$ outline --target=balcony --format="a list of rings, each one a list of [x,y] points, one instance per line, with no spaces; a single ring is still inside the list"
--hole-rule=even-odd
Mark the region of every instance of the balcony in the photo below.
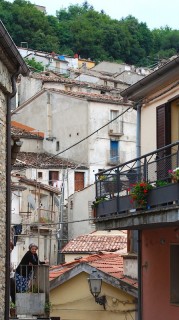
[[[15,301],[16,301],[15,305],[12,303],[10,303],[10,319],[15,319],[19,318],[24,320],[29,319],[49,319],[50,306],[49,299],[49,269],[48,265],[40,265],[36,266],[32,266],[31,276],[29,279],[28,272],[28,266],[22,266],[26,268],[26,277],[24,276],[28,285],[25,289],[21,283],[21,289],[18,288],[19,284],[17,286],[16,282],[14,288],[15,294]]]
[[[171,175],[169,171],[179,167],[179,141],[175,143],[154,151],[139,158],[136,158],[120,165],[96,174],[96,219],[97,229],[138,229],[165,226],[169,224],[174,225],[179,224],[179,183],[171,179]],[[138,206],[135,201],[132,200],[131,193],[136,183],[145,181],[151,184],[153,189],[149,191],[146,198],[147,205],[143,206]]]

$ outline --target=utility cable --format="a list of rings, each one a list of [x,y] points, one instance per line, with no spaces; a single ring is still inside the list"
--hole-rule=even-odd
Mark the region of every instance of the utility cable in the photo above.
[[[134,107],[132,106],[131,106],[126,109],[126,110],[121,113],[116,117],[108,122],[104,125],[99,128],[84,138],[72,145],[65,149],[50,157],[46,159],[46,161],[55,157],[63,153],[76,146],[82,142],[86,140],[92,136],[97,133],[104,128],[114,121],[120,117],[132,108]]]

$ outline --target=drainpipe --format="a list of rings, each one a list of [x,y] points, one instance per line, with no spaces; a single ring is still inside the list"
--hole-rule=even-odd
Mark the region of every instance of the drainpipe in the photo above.
[[[142,298],[141,294],[142,290],[142,273],[141,275],[142,269],[141,264],[142,264],[141,245],[141,232],[139,229],[137,232],[138,244],[137,248],[138,252],[138,320],[142,320]],[[137,158],[141,156],[141,108],[142,104],[140,103],[138,103],[136,107],[137,107],[137,123],[136,142],[136,156]],[[140,167],[139,164],[140,163],[137,163],[137,167]]]
[[[12,93],[10,93],[7,97],[7,102],[6,123],[6,151],[7,149],[6,156],[6,261],[5,263],[6,267],[5,282],[6,280],[5,293],[5,320],[9,320],[9,310],[10,288],[10,237],[11,215],[11,98],[15,96],[17,90],[16,87],[16,78],[19,73],[20,73],[21,68],[19,67],[18,71],[12,75],[11,79],[12,85]]]
[[[137,124],[136,139],[136,156],[137,158],[141,156],[141,105],[142,107],[141,103],[138,103],[136,107],[137,107]]]

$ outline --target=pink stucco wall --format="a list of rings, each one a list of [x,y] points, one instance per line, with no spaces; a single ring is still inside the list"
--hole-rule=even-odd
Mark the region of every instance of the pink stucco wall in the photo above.
[[[170,302],[170,244],[175,243],[179,243],[179,229],[175,228],[164,228],[160,229],[144,230],[142,232],[142,296],[142,315],[143,313],[142,320],[175,320],[179,319],[179,306],[173,305]]]

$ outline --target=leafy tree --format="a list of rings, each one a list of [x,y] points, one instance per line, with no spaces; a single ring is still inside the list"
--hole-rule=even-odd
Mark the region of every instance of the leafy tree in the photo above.
[[[24,59],[27,64],[27,65],[33,67],[36,71],[40,71],[39,72],[44,70],[44,68],[41,62],[37,62],[34,57],[31,59],[26,58]]]
[[[149,65],[156,64],[159,59],[166,58],[179,52],[179,30],[173,30],[167,26],[158,29],[150,30],[144,22],[139,23],[137,19],[131,15],[120,20],[112,19],[102,10],[98,12],[86,1],[81,5],[71,5],[67,8],[58,10],[56,16],[47,15],[40,11],[31,3],[25,0],[16,0],[12,3],[4,0],[0,0],[0,18],[3,22],[11,35],[17,46],[21,46],[21,42],[27,42],[29,48],[49,52],[53,51],[60,54],[67,54],[72,55],[77,52],[83,58],[90,58],[96,61],[104,60],[117,61],[123,61],[129,64],[140,65]]]

